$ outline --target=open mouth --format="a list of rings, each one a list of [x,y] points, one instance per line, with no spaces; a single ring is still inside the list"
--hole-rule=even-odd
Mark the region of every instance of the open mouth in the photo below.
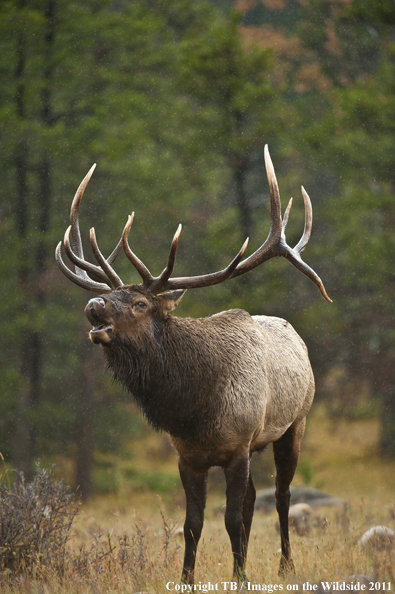
[[[95,323],[89,333],[91,341],[97,344],[100,343],[104,345],[109,343],[113,337],[113,328],[112,324],[106,324],[100,321]]]
[[[112,329],[112,325],[110,324],[105,324],[101,322],[100,322],[95,325],[94,324],[90,332],[94,333],[95,332]]]
[[[91,331],[92,332],[97,332],[105,330],[112,329],[112,324],[107,323],[102,320],[99,316],[95,310],[95,309],[91,308],[88,313],[88,318],[91,323],[93,327]]]
[[[86,309],[86,314],[88,319],[92,325],[92,329],[91,329],[89,334],[91,339],[94,343],[100,343],[105,344],[111,341],[112,337],[113,325],[102,320],[97,313],[94,307],[92,306]]]

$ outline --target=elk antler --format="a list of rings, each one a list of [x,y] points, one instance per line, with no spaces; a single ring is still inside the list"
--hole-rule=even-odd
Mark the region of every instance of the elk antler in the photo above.
[[[154,277],[142,261],[134,254],[129,245],[128,238],[134,218],[134,213],[128,217],[121,239],[107,261],[98,248],[94,228],[92,228],[90,237],[92,250],[99,266],[87,262],[84,258],[78,220],[79,206],[85,189],[94,170],[95,164],[90,170],[80,185],[72,203],[70,219],[71,223],[65,234],[64,241],[65,250],[70,260],[75,266],[75,274],[64,263],[61,256],[61,241],[56,248],[56,260],[63,273],[76,284],[97,293],[110,293],[113,289],[124,285],[111,266],[122,249],[143,280],[142,285],[153,294],[176,289],[199,288],[220,283],[242,275],[275,256],[283,256],[317,285],[322,295],[327,301],[331,302],[321,280],[312,268],[303,262],[300,255],[309,241],[312,227],[312,208],[310,199],[302,185],[302,191],[305,207],[305,225],[302,237],[293,249],[286,242],[285,231],[292,203],[291,197],[282,222],[280,196],[277,181],[267,145],[265,145],[265,164],[269,184],[271,211],[271,221],[269,234],[265,242],[248,258],[242,260],[248,244],[248,237],[237,255],[227,267],[220,271],[200,276],[171,278],[174,268],[179,238],[182,228],[180,224],[172,241],[167,265],[158,277]]]
[[[265,145],[265,163],[269,185],[271,210],[271,222],[269,234],[265,242],[250,256],[241,262],[248,243],[248,238],[232,262],[222,271],[199,276],[170,278],[173,269],[181,226],[177,230],[172,243],[168,264],[160,276],[155,278],[131,250],[127,240],[134,216],[129,217],[122,239],[125,252],[143,279],[143,286],[155,294],[164,291],[178,289],[199,288],[220,283],[248,272],[265,261],[277,256],[282,256],[286,258],[298,269],[311,279],[318,287],[322,295],[327,301],[333,302],[328,296],[321,280],[312,268],[303,262],[300,255],[309,241],[312,225],[312,208],[310,199],[302,185],[302,191],[305,207],[305,223],[304,232],[299,242],[293,249],[286,244],[285,231],[292,203],[292,197],[289,202],[282,222],[280,196],[277,181],[267,145]]]
[[[97,244],[94,227],[91,230],[90,239],[93,253],[100,266],[94,265],[84,259],[82,244],[79,226],[79,207],[86,187],[97,165],[93,165],[81,183],[76,193],[71,206],[70,219],[71,224],[66,231],[64,238],[64,247],[67,255],[70,260],[75,266],[75,273],[66,266],[62,258],[61,251],[62,242],[59,243],[56,249],[55,255],[57,263],[63,273],[72,281],[77,285],[97,293],[109,293],[114,289],[123,285],[123,283],[111,266],[121,251],[122,249],[122,238],[107,260],[102,255]]]
[[[231,278],[236,268],[243,256],[248,244],[248,237],[239,252],[229,265],[224,270],[207,275],[195,277],[183,277],[170,279],[171,272],[173,272],[178,242],[182,227],[180,224],[172,242],[167,265],[159,277],[153,277],[148,269],[136,255],[132,251],[128,243],[128,237],[134,217],[134,212],[129,217],[122,236],[124,251],[131,262],[139,273],[143,280],[143,286],[153,294],[157,294],[170,288],[196,288],[220,283]]]
[[[269,235],[264,244],[250,256],[240,263],[233,276],[233,279],[251,270],[265,261],[276,256],[282,256],[289,260],[295,267],[311,279],[318,287],[322,295],[327,301],[332,302],[327,294],[324,286],[321,280],[314,270],[307,265],[302,259],[300,254],[306,246],[310,238],[312,227],[312,207],[310,199],[303,186],[301,187],[305,208],[305,223],[303,235],[297,245],[292,249],[286,242],[285,231],[292,203],[292,197],[290,200],[284,215],[284,221],[281,223],[281,206],[278,185],[273,165],[267,145],[265,145],[265,163],[269,185],[271,205],[271,225]]]

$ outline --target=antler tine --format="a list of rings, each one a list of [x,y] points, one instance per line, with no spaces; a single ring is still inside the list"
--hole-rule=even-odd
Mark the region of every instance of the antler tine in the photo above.
[[[84,273],[85,277],[80,276],[69,269],[65,264],[62,258],[61,253],[61,248],[62,242],[59,242],[55,252],[56,261],[58,265],[61,270],[65,275],[70,280],[76,284],[81,287],[89,290],[96,293],[111,293],[112,289],[106,284],[96,282],[92,280]]]
[[[107,259],[108,264],[111,265],[112,265],[122,250],[123,247],[122,236],[117,245],[114,249],[113,251]]]
[[[320,278],[311,267],[310,267],[301,259],[300,254],[304,249],[310,239],[312,228],[312,208],[311,201],[303,186],[301,186],[302,194],[304,199],[305,211],[305,223],[303,235],[297,245],[293,249],[285,243],[285,236],[283,233],[283,239],[286,247],[286,251],[283,255],[299,270],[311,279],[318,287],[322,295],[328,302],[332,302],[332,301],[327,294],[324,286]],[[290,200],[287,210],[289,212],[291,202]],[[285,220],[286,214],[284,217],[284,222]]]
[[[288,205],[284,214],[282,226],[282,237],[285,241],[285,230],[288,222],[290,211],[292,206],[293,200],[294,199],[290,198]]]
[[[89,182],[96,167],[95,163],[89,171],[81,183],[76,193],[72,203],[70,216],[71,226],[71,233],[72,245],[74,249],[74,254],[81,258],[85,263],[83,252],[82,243],[79,226],[79,207],[86,187]],[[122,237],[106,262],[111,266],[119,254],[122,250]]]
[[[277,180],[267,143],[264,148],[264,154],[265,164],[269,186],[270,200],[271,223],[268,237],[264,243],[258,251],[264,251],[269,249],[280,240],[282,227],[280,194]],[[289,208],[287,214],[289,214]]]
[[[192,277],[182,277],[171,279],[169,279],[165,285],[161,287],[161,291],[165,291],[169,290],[178,289],[201,288],[207,286],[218,284],[231,278],[237,266],[241,260],[246,250],[248,244],[249,238],[247,238],[236,256],[226,268],[221,271],[204,275]]]
[[[273,165],[267,145],[265,145],[264,153],[267,176],[269,185],[270,197],[271,221],[269,233],[267,238],[260,248],[259,248],[251,255],[239,264],[233,276],[235,278],[251,270],[265,261],[279,254],[277,253],[280,245],[282,244],[282,236],[283,228],[281,216],[281,205],[279,189]],[[290,207],[289,204],[286,213],[285,226],[287,223]]]
[[[137,271],[140,275],[143,280],[143,286],[148,289],[155,279],[154,278],[148,269],[144,264],[133,252],[130,247],[128,242],[128,238],[133,221],[134,217],[134,212],[128,216],[128,220],[125,226],[122,236],[122,243],[124,251],[126,255]]]
[[[69,226],[65,233],[64,240],[64,245],[66,253],[69,259],[75,266],[80,268],[82,272],[86,271],[94,281],[98,281],[99,282],[103,281],[107,283],[108,279],[104,273],[103,270],[87,261],[83,260],[76,255],[72,250],[70,243],[70,236],[71,226]],[[86,274],[84,277],[80,274],[77,275],[83,277],[81,278],[86,278]]]
[[[296,252],[300,253],[303,251],[309,240],[311,235],[313,218],[311,201],[308,195],[303,186],[301,186],[301,189],[304,201],[305,209],[305,223],[304,232],[301,239],[298,243],[294,248]]]
[[[167,265],[160,275],[150,287],[150,291],[155,294],[159,293],[166,284],[174,270],[176,256],[180,234],[182,230],[182,226],[180,223],[173,238],[168,259]]]
[[[298,252],[288,246],[287,253],[283,254],[285,258],[289,260],[295,267],[303,273],[309,278],[316,284],[325,300],[331,303],[333,302],[327,294],[324,286],[322,281],[312,268],[307,265],[301,258]]]
[[[79,207],[85,190],[91,178],[96,167],[96,164],[94,164],[81,182],[77,190],[72,202],[70,214],[71,232],[72,246],[75,253],[79,258],[84,259],[82,243],[79,225]]]
[[[312,210],[311,201],[302,186],[302,191],[305,207],[305,224],[303,236],[297,245],[294,249],[287,245],[285,237],[285,229],[287,224],[292,203],[291,199],[285,212],[284,221],[281,223],[281,207],[279,190],[273,166],[268,149],[267,144],[265,147],[265,162],[270,191],[271,213],[271,225],[269,235],[263,245],[250,256],[238,265],[232,278],[242,275],[269,259],[276,256],[282,256],[286,258],[297,268],[312,280],[318,287],[322,295],[327,301],[332,302],[328,296],[321,280],[315,272],[306,264],[301,259],[300,254],[307,244],[311,235],[312,221]]]
[[[57,246],[55,254],[56,260],[60,268],[65,275],[76,284],[82,287],[97,293],[109,293],[113,289],[123,284],[121,280],[112,268],[111,265],[122,249],[122,239],[118,244],[110,256],[107,260],[103,257],[94,238],[93,242],[93,251],[101,267],[96,266],[86,261],[84,257],[81,236],[79,226],[79,209],[82,198],[87,185],[95,169],[96,164],[94,164],[82,181],[79,186],[72,202],[70,214],[70,220],[71,224],[66,231],[64,238],[64,247],[67,255],[70,260],[75,266],[75,273],[66,266],[62,258],[61,251],[61,243]]]
[[[112,287],[115,289],[118,287],[125,285],[120,278],[115,272],[108,262],[104,257],[101,252],[98,246],[96,238],[95,229],[91,227],[90,234],[90,240],[92,251],[96,259],[103,270],[109,281]]]

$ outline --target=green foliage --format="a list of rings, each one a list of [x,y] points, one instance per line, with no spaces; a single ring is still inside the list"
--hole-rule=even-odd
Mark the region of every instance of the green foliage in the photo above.
[[[282,176],[278,175],[282,194],[300,179],[312,198],[314,213],[313,235],[304,259],[320,274],[334,303],[330,307],[314,298],[313,288],[287,271],[286,280],[273,280],[269,266],[265,267],[265,280],[269,281],[264,303],[270,303],[270,312],[286,316],[306,340],[316,377],[317,395],[331,401],[330,406],[342,415],[377,415],[381,409],[382,435],[381,452],[393,455],[395,448],[394,397],[394,275],[392,261],[394,247],[394,85],[393,4],[388,1],[355,0],[346,4],[312,1],[298,7],[298,18],[287,29],[284,44],[292,39],[299,51],[290,56],[280,52],[275,59],[287,72],[287,137],[282,136]],[[345,380],[328,387],[333,373],[340,368],[345,369]],[[294,230],[290,228],[286,236],[292,246]],[[291,10],[291,3],[283,12]]]
[[[221,193],[233,175],[229,154],[246,154],[262,143],[264,125],[273,121],[261,108],[274,94],[266,76],[270,65],[267,51],[243,52],[236,19],[217,12],[209,2],[131,2],[115,7],[112,2],[37,0],[30,2],[8,0],[0,6],[0,70],[2,74],[0,132],[3,149],[0,159],[2,178],[0,217],[3,232],[0,241],[3,256],[0,273],[10,281],[2,285],[1,307],[4,340],[7,345],[0,375],[2,394],[0,400],[3,452],[15,458],[16,435],[29,433],[34,456],[80,455],[81,432],[91,432],[95,449],[111,453],[121,447],[123,436],[134,434],[125,406],[130,397],[103,378],[103,361],[85,347],[87,325],[82,315],[87,296],[62,278],[53,260],[53,249],[64,234],[72,195],[94,160],[99,163],[81,207],[81,224],[85,253],[89,254],[87,226],[95,226],[102,251],[108,254],[117,242],[129,211],[137,211],[130,242],[155,274],[161,270],[175,226],[182,220],[185,239],[181,239],[177,274],[196,274],[221,267],[233,257],[238,245],[237,218],[231,204],[222,204]],[[127,259],[120,257],[117,269],[126,282],[140,282]],[[189,312],[212,313],[210,297],[205,303],[189,304]],[[223,240],[232,220],[234,243]]]
[[[327,204],[320,212],[327,224],[322,250],[333,262],[328,276],[332,294],[336,304],[327,327],[337,348],[328,351],[324,341],[312,336],[315,351],[321,348],[321,365],[334,368],[338,365],[345,365],[351,390],[341,386],[333,396],[337,412],[344,415],[353,410],[353,414],[363,411],[377,414],[378,405],[377,398],[381,398],[382,434],[389,437],[380,444],[382,453],[395,452],[393,401],[394,381],[394,322],[395,314],[393,294],[394,274],[392,259],[394,251],[394,183],[393,170],[394,138],[394,47],[390,40],[394,13],[387,2],[375,3],[357,0],[337,14],[335,22],[339,46],[342,50],[342,62],[350,73],[346,87],[334,89],[327,95],[328,105],[326,112],[303,135],[312,149],[311,155],[325,178],[331,177],[331,181],[323,186]],[[370,60],[363,59],[364,51],[370,53]],[[365,403],[367,385],[370,402]],[[309,313],[310,320],[314,314],[314,310]],[[359,392],[359,401],[354,398]]]
[[[120,451],[125,437],[140,431],[127,407],[128,397],[103,374],[103,363],[96,349],[88,349],[83,311],[88,296],[62,278],[53,260],[53,250],[65,231],[70,203],[77,186],[93,162],[99,162],[81,206],[81,225],[85,253],[89,255],[88,228],[95,225],[101,250],[108,255],[119,239],[128,212],[137,212],[130,239],[133,248],[155,275],[161,271],[177,223],[184,223],[175,274],[198,274],[224,268],[249,234],[251,251],[263,243],[269,228],[269,201],[263,166],[262,144],[269,142],[284,202],[303,183],[312,197],[315,218],[313,236],[304,259],[318,271],[335,303],[329,307],[319,299],[316,287],[281,259],[276,259],[249,275],[224,285],[188,293],[176,314],[202,316],[231,307],[242,307],[253,313],[287,317],[306,340],[317,378],[318,397],[325,393],[325,379],[333,368],[343,364],[357,393],[362,375],[371,399],[382,398],[383,430],[390,449],[395,446],[390,393],[394,392],[394,313],[392,255],[394,251],[394,47],[391,39],[394,16],[391,1],[354,0],[349,4],[309,2],[304,6],[292,2],[280,11],[256,7],[242,19],[236,12],[220,12],[208,1],[192,3],[185,0],[128,2],[55,0],[5,0],[0,7],[0,138],[1,142],[0,237],[2,289],[0,303],[3,337],[0,409],[1,449],[8,458],[15,456],[16,436],[27,425],[35,436],[35,456],[79,455],[84,422],[90,419],[92,447],[101,453]],[[270,51],[252,43],[246,50],[241,33],[243,24],[285,27],[284,43],[297,39],[292,57],[285,59],[281,47]],[[287,230],[287,241],[293,246],[302,234],[303,202],[298,189]],[[121,255],[115,266],[124,282],[140,282],[126,258]],[[39,395],[34,396],[34,357],[39,375]],[[46,170],[49,190],[42,185]]]
[[[312,482],[314,474],[313,468],[311,462],[308,458],[303,458],[300,462],[298,466],[297,472],[302,477],[304,484],[308,485]]]

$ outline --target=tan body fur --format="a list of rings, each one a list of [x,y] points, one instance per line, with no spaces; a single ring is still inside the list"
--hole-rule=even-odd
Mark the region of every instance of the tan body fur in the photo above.
[[[254,452],[281,437],[293,423],[304,419],[311,406],[314,395],[314,379],[305,344],[287,321],[276,317],[252,316],[240,310],[231,310],[200,320],[189,320],[197,335],[201,329],[205,337],[205,358],[211,359],[211,365],[218,376],[217,393],[211,393],[212,409],[208,414],[215,415],[216,423],[215,444],[205,438],[191,449],[190,441],[172,437],[171,441],[180,455],[196,467],[224,466],[242,452]],[[243,325],[231,323],[235,313],[238,323],[243,315]],[[189,321],[180,319],[182,326]],[[231,341],[227,338],[231,329]],[[215,346],[210,353],[210,344]],[[218,399],[224,404],[220,407]],[[208,341],[207,333],[211,335]]]

